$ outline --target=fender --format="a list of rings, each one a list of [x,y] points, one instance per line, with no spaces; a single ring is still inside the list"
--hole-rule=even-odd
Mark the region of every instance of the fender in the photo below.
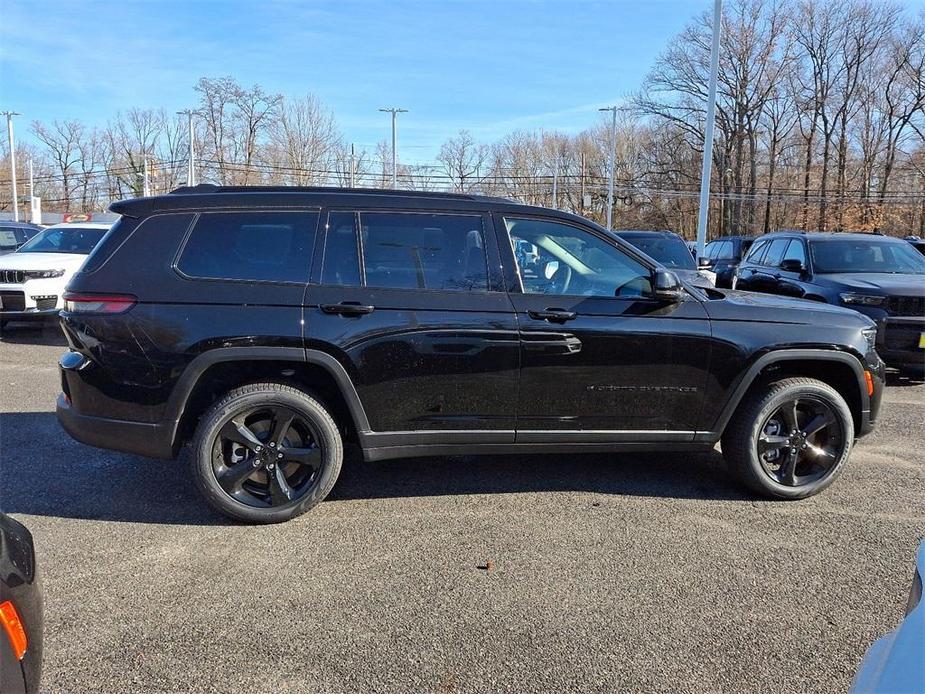
[[[859,359],[850,353],[841,351],[821,349],[785,349],[769,352],[756,359],[745,372],[727,400],[711,431],[697,433],[694,440],[701,441],[715,442],[720,439],[725,428],[741,401],[762,370],[775,363],[790,361],[804,361],[809,360],[839,362],[848,365],[855,374],[861,401],[861,419],[864,420],[870,411],[870,400],[867,389],[863,366]]]
[[[179,378],[168,401],[165,417],[172,445],[176,443],[177,428],[185,410],[189,397],[198,381],[208,368],[220,362],[262,360],[273,361],[288,361],[302,363],[315,364],[322,367],[333,377],[341,392],[359,431],[368,432],[370,428],[367,416],[352,381],[343,365],[332,355],[318,350],[289,347],[278,347],[257,346],[253,347],[229,347],[213,349],[199,355],[191,361]]]

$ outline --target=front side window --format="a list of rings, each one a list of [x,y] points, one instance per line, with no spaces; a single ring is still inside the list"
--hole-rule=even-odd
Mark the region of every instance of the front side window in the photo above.
[[[177,263],[177,269],[189,277],[213,279],[288,282],[307,282],[318,217],[318,212],[295,211],[277,212],[206,212],[199,216]]]
[[[514,249],[524,293],[587,296],[643,296],[651,293],[650,270],[614,245],[583,229],[562,223],[535,219],[506,217],[504,221]],[[537,250],[534,254],[525,255],[516,251],[524,245]]]
[[[734,255],[734,243],[731,241],[724,241],[721,245],[717,258],[726,260],[727,259],[733,259]]]
[[[487,263],[481,217],[473,215],[377,212],[360,212],[359,219],[365,286],[375,288],[423,289],[451,291],[488,291]]]
[[[784,255],[782,260],[795,260],[800,262],[805,268],[806,264],[806,257],[803,242],[798,239],[793,239],[790,243],[785,254]]]
[[[0,250],[14,250],[20,243],[20,242],[17,236],[17,230],[10,228],[0,228]]]
[[[641,236],[627,235],[622,237],[628,242],[667,268],[678,269],[696,270],[696,264],[686,244],[680,237],[666,236]]]

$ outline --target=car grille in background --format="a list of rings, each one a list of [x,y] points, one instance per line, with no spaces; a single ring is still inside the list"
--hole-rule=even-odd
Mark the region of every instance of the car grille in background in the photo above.
[[[888,310],[891,315],[898,316],[910,316],[925,317],[925,297],[918,297],[900,296],[898,297],[889,297]]]
[[[17,284],[22,284],[25,280],[25,271],[21,270],[0,270],[0,283]]]
[[[36,306],[38,310],[49,310],[54,309],[57,303],[57,296],[53,296],[44,298],[36,299]]]
[[[2,299],[3,311],[21,311],[25,310],[25,296],[23,292],[9,291],[0,291],[0,299]]]

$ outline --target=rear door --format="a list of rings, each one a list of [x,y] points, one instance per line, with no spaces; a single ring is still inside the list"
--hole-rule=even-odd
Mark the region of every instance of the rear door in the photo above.
[[[350,374],[374,434],[363,444],[370,446],[439,442],[509,443],[513,441],[519,358],[519,346],[512,304],[503,290],[497,244],[490,230],[490,218],[480,213],[345,209],[326,211],[324,244],[305,298],[306,348],[332,351]]]
[[[629,440],[690,440],[696,427],[710,359],[710,325],[702,305],[692,297],[675,305],[651,299],[651,269],[632,253],[617,246],[605,235],[578,224],[550,218],[515,215],[495,216],[505,267],[518,268],[507,280],[516,290],[511,294],[521,330],[522,362],[517,431],[517,442],[617,442]],[[523,240],[539,248],[539,260],[525,267],[511,250]]]

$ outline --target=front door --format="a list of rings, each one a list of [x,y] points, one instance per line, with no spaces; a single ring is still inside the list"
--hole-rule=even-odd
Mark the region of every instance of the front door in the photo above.
[[[446,431],[458,432],[453,442],[511,443],[514,438],[515,407],[519,362],[519,345],[513,308],[503,286],[495,237],[484,232],[488,218],[479,214],[396,211],[329,210],[326,217],[323,258],[306,293],[305,319],[306,348],[333,349],[353,380],[373,433],[366,446],[386,446],[448,441]]]
[[[651,269],[602,233],[574,223],[540,217],[498,216],[495,222],[506,266],[517,267],[517,276],[508,280],[521,290],[511,293],[521,332],[522,363],[517,426],[517,442],[576,441],[690,440],[697,427],[710,358],[710,325],[700,302],[692,297],[675,304],[651,299]],[[525,243],[539,250],[530,260],[512,251]]]

